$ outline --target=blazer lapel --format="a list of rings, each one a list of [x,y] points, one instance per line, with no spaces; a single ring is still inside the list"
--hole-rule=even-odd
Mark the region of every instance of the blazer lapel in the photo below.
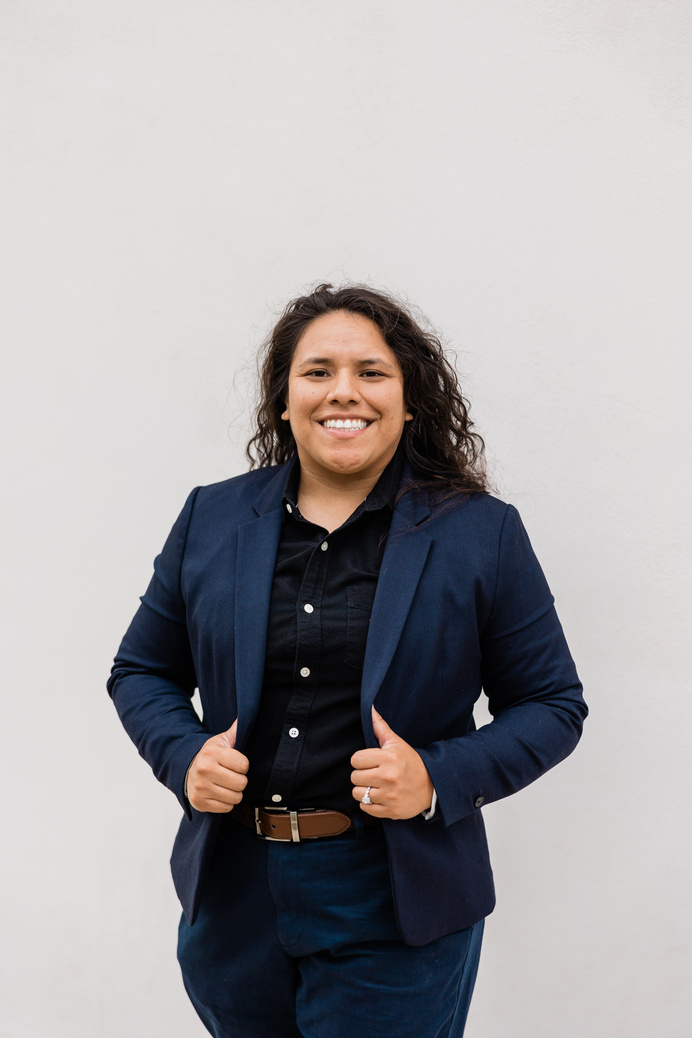
[[[237,745],[240,750],[246,743],[259,705],[262,687],[272,581],[282,524],[281,499],[286,479],[286,467],[282,467],[257,501],[255,507],[258,516],[238,529],[238,548],[236,564],[235,599],[235,667],[238,718]]]
[[[421,522],[430,512],[429,504],[415,495],[409,494],[401,500],[394,513],[380,571],[367,640],[361,690],[361,714],[366,743],[371,746],[377,745],[372,726],[371,708],[394,655],[433,539],[424,531],[416,528],[416,521]]]

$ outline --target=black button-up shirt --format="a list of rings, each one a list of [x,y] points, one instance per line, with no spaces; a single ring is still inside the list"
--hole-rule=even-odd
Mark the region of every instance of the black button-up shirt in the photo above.
[[[382,557],[401,476],[401,457],[397,451],[370,494],[342,526],[330,533],[301,516],[297,504],[300,470],[297,458],[290,469],[283,500],[283,524],[272,584],[263,688],[258,714],[245,751],[250,763],[244,800],[249,803],[291,808],[322,807],[354,813],[350,757],[364,745],[360,711],[361,676],[368,628]]]

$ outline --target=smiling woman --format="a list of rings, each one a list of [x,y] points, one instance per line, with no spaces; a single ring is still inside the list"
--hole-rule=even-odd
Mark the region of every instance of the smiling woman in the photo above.
[[[394,455],[406,422],[413,418],[405,405],[402,373],[395,355],[387,345],[378,327],[368,318],[345,311],[335,311],[311,322],[298,341],[289,371],[285,409],[281,419],[290,422],[301,470],[298,504],[303,515],[331,530],[339,526],[365,498]]]
[[[155,565],[155,574],[116,657],[108,686],[123,723],[160,780],[178,796],[184,813],[171,861],[183,910],[177,950],[187,991],[206,1028],[220,1038],[461,1038],[479,961],[484,918],[494,907],[494,892],[480,808],[529,784],[573,750],[587,710],[548,588],[516,511],[487,494],[481,439],[473,431],[465,399],[439,342],[393,299],[363,286],[320,287],[288,305],[269,337],[262,359],[257,429],[247,449],[254,471],[192,492]],[[494,721],[476,732],[472,709],[483,690]],[[190,704],[196,686],[204,707],[203,723]]]
[[[402,376],[406,408],[414,415],[401,446],[410,466],[436,486],[463,493],[487,490],[482,439],[474,430],[456,372],[447,360],[439,339],[421,326],[405,308],[393,298],[364,286],[350,285],[337,289],[321,284],[314,291],[291,302],[281,315],[265,344],[261,360],[261,398],[256,417],[257,429],[248,446],[248,459],[253,467],[280,464],[291,459],[296,451],[296,443],[290,423],[282,422],[295,352],[312,325],[329,316],[365,320],[371,337],[379,331],[377,357],[382,358],[382,341],[393,356]],[[319,362],[322,356],[315,353],[313,359]]]

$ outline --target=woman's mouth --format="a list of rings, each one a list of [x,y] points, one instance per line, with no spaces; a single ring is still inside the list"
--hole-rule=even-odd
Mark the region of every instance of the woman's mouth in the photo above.
[[[362,419],[357,419],[327,419],[323,420],[319,423],[326,429],[332,430],[355,431],[363,430],[369,426],[372,422]]]

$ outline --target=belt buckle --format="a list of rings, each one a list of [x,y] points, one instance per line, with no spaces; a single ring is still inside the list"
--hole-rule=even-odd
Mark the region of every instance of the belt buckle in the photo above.
[[[261,827],[260,812],[262,809],[256,806],[254,809],[254,818],[256,834],[260,839],[266,840],[272,842],[292,842],[297,843],[301,842],[298,820],[298,811],[288,811],[290,820],[291,834],[291,838],[280,838],[268,836],[263,832]],[[286,812],[287,808],[271,808],[276,812]]]

